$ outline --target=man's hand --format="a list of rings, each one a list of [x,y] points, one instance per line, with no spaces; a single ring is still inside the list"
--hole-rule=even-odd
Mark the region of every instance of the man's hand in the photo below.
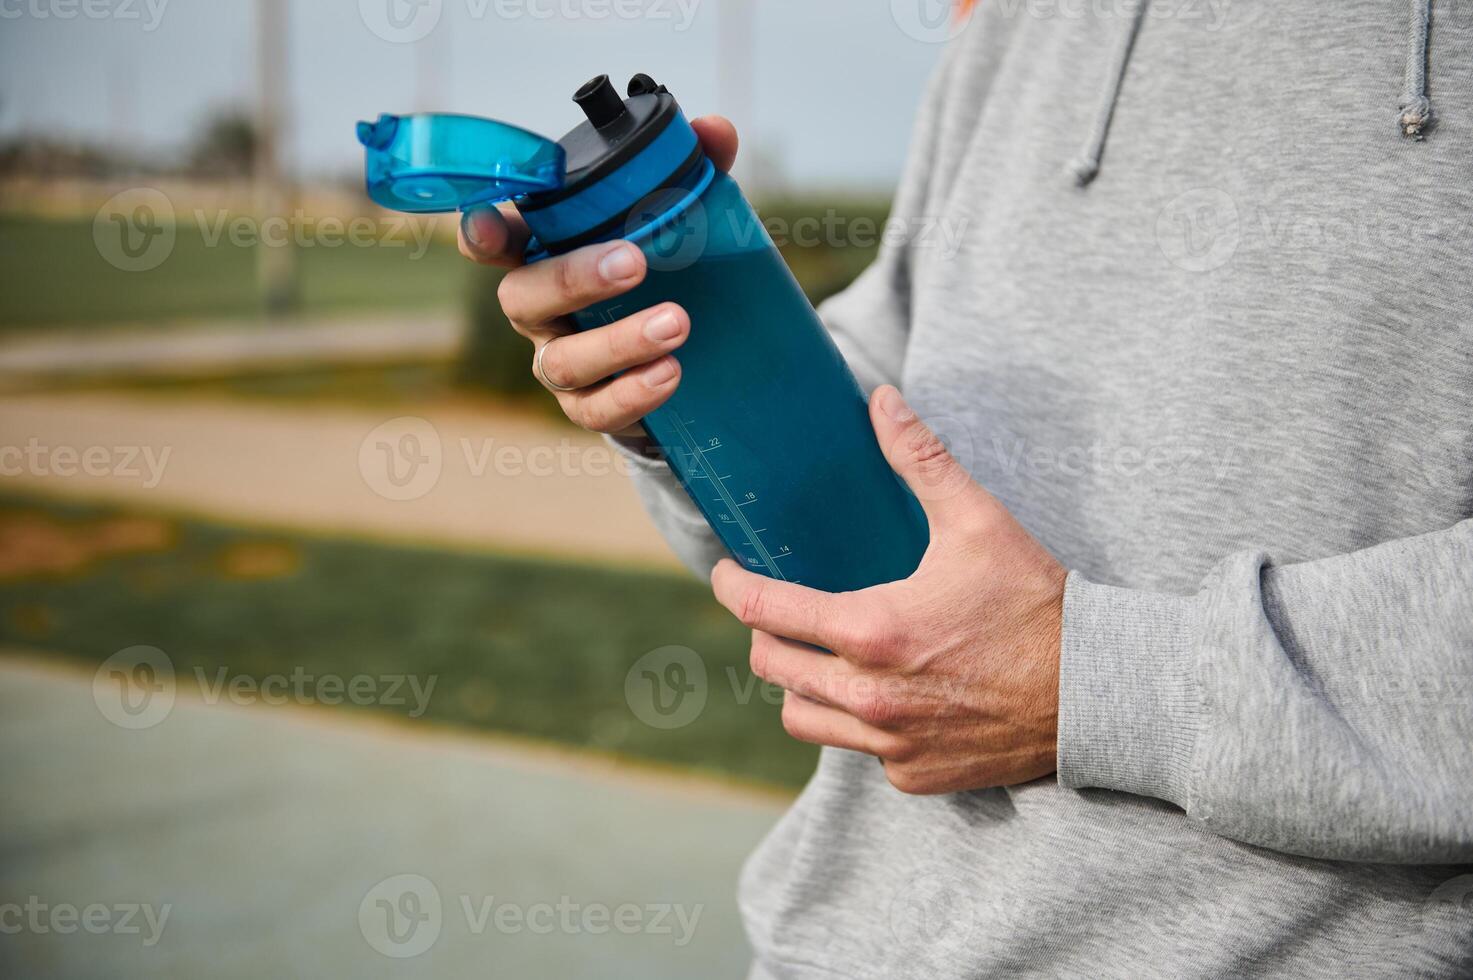
[[[890,782],[903,793],[932,794],[1020,783],[1049,774],[1055,767],[1062,604],[1066,571],[1001,505],[970,477],[891,386],[883,386],[870,399],[871,419],[889,462],[920,499],[931,525],[931,543],[917,571],[909,579],[851,593],[830,594],[748,573],[730,559],[719,562],[711,578],[717,599],[754,631],[750,662],[755,674],[786,690],[782,719],[787,732],[801,740],[859,751],[880,757]]]
[[[590,305],[625,293],[642,283],[647,273],[646,259],[638,246],[623,240],[592,245],[524,267],[520,262],[530,231],[514,207],[510,205],[465,212],[460,229],[460,252],[480,264],[512,267],[499,286],[499,301],[513,328],[532,343],[534,352],[546,346],[538,380],[551,390],[568,418],[589,430],[628,436],[643,435],[638,420],[669,399],[679,385],[680,365],[672,354],[690,334],[688,313],[675,303],[665,303],[632,314],[614,323],[578,332],[569,315]],[[691,122],[706,154],[718,169],[729,170],[737,153],[737,134],[729,121],[712,115]]]

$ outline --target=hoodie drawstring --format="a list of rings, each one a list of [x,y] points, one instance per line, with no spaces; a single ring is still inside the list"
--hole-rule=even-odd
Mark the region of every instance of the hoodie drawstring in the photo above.
[[[1432,0],[1410,0],[1410,14],[1404,88],[1400,104],[1399,125],[1403,136],[1420,141],[1432,122],[1432,107],[1428,96],[1427,61],[1431,19]]]
[[[1071,161],[1068,168],[1079,186],[1083,187],[1091,182],[1099,171],[1111,121],[1138,33],[1144,20],[1149,0],[1137,0],[1128,27],[1117,46],[1101,100],[1095,112],[1091,130],[1078,156]]]

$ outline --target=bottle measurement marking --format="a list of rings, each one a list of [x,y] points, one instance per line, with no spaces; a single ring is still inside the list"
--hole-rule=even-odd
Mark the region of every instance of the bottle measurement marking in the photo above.
[[[736,524],[744,533],[748,541],[757,552],[759,560],[776,579],[787,580],[774,558],[763,545],[758,534],[744,516],[739,505],[725,486],[725,482],[731,475],[723,477],[717,475],[705,452],[721,448],[720,438],[711,438],[703,450],[688,428],[687,421],[681,419],[676,413],[671,413],[672,420],[692,457],[700,469],[699,478],[705,478],[716,491],[722,503],[727,507],[732,519],[722,522]]]

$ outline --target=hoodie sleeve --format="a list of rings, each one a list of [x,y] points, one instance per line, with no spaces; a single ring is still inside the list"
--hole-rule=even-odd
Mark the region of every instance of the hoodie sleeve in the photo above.
[[[1275,850],[1331,860],[1428,863],[1473,861],[1473,523],[1471,519],[1449,529],[1323,560],[1277,566],[1259,552],[1231,556],[1210,573],[1195,596],[1163,595],[1110,587],[1071,574],[1066,587],[1057,771],[1065,787],[1110,789],[1170,800],[1215,834]]]
[[[941,138],[943,99],[957,48],[951,48],[933,76],[918,113],[914,136],[902,179],[877,258],[846,290],[823,303],[817,310],[866,393],[883,383],[899,383],[909,329],[911,282],[925,211],[933,188],[935,144]],[[678,557],[698,576],[705,577],[726,552],[667,464],[645,455],[636,445],[612,438],[611,442],[629,461],[636,488],[647,512]]]

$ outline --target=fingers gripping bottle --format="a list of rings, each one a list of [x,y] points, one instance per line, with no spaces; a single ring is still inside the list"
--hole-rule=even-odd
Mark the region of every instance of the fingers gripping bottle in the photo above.
[[[533,234],[525,260],[536,262],[590,244],[624,238],[640,246],[648,261],[648,276],[635,290],[575,314],[580,329],[598,327],[662,302],[676,302],[690,314],[690,337],[675,353],[683,373],[673,397],[643,420],[646,430],[710,525],[737,561],[754,572],[828,591],[849,591],[906,577],[914,571],[928,543],[928,526],[918,503],[886,463],[869,421],[866,399],[836,347],[736,183],[712,165],[672,95],[646,75],[636,75],[622,100],[605,75],[586,83],[573,97],[588,118],[556,143],[502,122],[457,115],[381,116],[376,123],[360,123],[370,196],[385,207],[416,213],[467,209],[512,199]]]

